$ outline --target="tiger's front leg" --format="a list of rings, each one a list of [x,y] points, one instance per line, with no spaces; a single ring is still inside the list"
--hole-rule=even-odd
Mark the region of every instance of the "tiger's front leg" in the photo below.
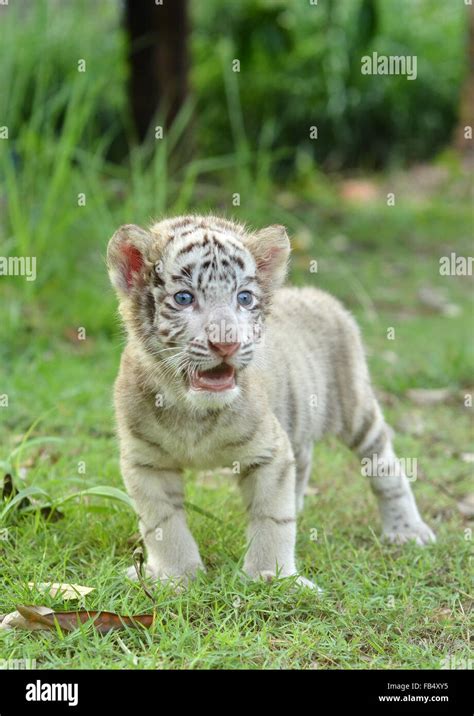
[[[184,585],[200,571],[204,569],[197,545],[187,525],[184,507],[183,479],[180,473],[170,470],[163,470],[122,460],[122,471],[128,492],[133,500],[140,522],[140,531],[147,550],[147,559],[146,570],[148,575],[159,581],[170,581]],[[133,567],[129,572],[129,576],[133,577]]]
[[[248,545],[244,563],[244,571],[253,579],[263,578],[268,581],[276,577],[285,577],[297,575],[295,559],[296,525],[295,480],[295,459],[287,436],[278,425],[276,437],[265,452],[273,457],[262,461],[257,458],[244,468],[239,484],[249,518],[248,535]],[[314,583],[298,575],[297,584],[315,589]]]

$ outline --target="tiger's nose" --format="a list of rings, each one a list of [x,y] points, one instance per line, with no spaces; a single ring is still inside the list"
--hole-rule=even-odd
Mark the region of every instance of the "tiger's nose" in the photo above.
[[[240,343],[236,342],[237,343],[214,343],[209,340],[209,345],[211,349],[223,357],[229,357],[235,354],[240,347]]]

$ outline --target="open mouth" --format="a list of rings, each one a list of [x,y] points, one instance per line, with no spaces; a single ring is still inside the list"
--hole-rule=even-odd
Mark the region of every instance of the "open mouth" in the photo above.
[[[208,370],[198,371],[194,373],[191,379],[191,387],[195,390],[201,390],[215,392],[219,392],[231,389],[235,387],[235,371],[234,367],[226,363],[222,363],[217,366]]]

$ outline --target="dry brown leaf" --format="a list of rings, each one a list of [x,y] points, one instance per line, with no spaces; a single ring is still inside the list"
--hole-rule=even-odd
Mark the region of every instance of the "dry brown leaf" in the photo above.
[[[136,628],[141,627],[150,628],[154,621],[154,614],[143,614],[131,616],[127,616],[105,611],[88,611],[84,610],[67,612],[61,612],[42,606],[17,605],[17,611],[7,615],[0,626],[5,629],[16,628],[31,630],[46,629],[55,629],[57,623],[63,631],[69,632],[91,620],[94,627],[99,633],[105,634],[112,630],[123,629],[127,627]]]
[[[60,596],[65,600],[78,599],[92,592],[95,588],[79,585],[67,583],[63,583],[43,582],[39,583],[29,582],[28,586],[31,590],[35,589],[43,594],[48,593],[51,597]]]
[[[14,612],[4,615],[0,623],[0,628],[5,629],[12,629],[16,628],[30,630],[38,630],[45,629],[45,626],[35,621],[31,621],[24,616],[18,611],[14,611]],[[51,614],[53,610],[47,607],[38,607],[36,608],[42,615]]]

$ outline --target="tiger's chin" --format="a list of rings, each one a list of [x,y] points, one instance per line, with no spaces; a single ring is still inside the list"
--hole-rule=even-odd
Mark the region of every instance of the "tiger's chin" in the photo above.
[[[189,388],[186,394],[186,401],[193,409],[202,411],[223,409],[233,403],[241,391],[238,385],[234,384],[232,388],[218,391]]]

